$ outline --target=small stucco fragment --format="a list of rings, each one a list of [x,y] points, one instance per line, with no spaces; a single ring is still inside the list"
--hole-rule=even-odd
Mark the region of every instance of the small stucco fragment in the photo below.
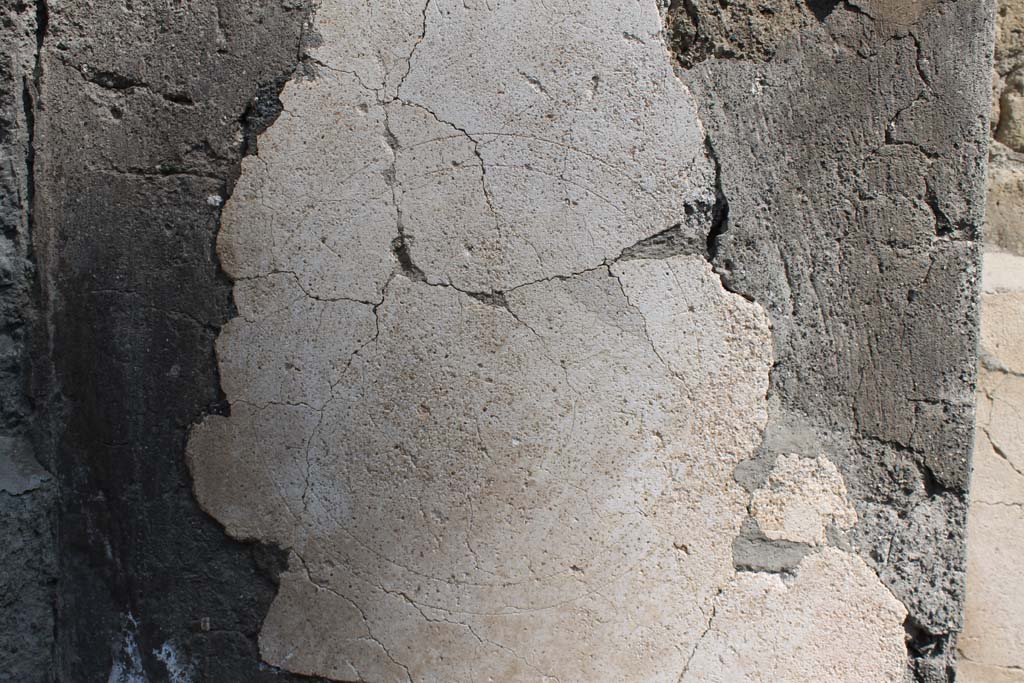
[[[765,486],[754,492],[751,503],[751,512],[765,536],[772,540],[783,540],[818,545],[825,544],[828,525],[834,525],[841,529],[849,529],[857,522],[856,511],[847,499],[846,488],[841,475],[833,463],[824,457],[807,458],[794,454],[783,454],[777,458],[775,466],[768,477]]]
[[[785,580],[776,574],[744,572],[718,598],[708,630],[696,650],[680,683],[767,683],[781,681],[788,683],[892,683],[903,680],[906,654],[903,643],[905,610],[859,557],[828,547],[803,559],[793,579]]]

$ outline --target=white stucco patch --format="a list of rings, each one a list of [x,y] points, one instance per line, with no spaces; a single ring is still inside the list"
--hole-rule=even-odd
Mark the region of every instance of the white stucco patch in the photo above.
[[[655,2],[555,5],[537,0],[472,4],[458,1],[359,3],[332,0],[321,3],[316,26],[323,43],[312,55],[324,65],[315,81],[292,81],[284,91],[285,113],[260,139],[260,155],[245,161],[243,175],[225,212],[220,249],[228,273],[237,278],[290,270],[317,296],[377,300],[390,268],[387,249],[397,223],[405,227],[414,261],[436,282],[450,282],[463,289],[487,291],[581,271],[618,255],[623,248],[678,223],[695,236],[705,227],[693,209],[714,202],[713,165],[707,160],[694,104],[673,73],[660,34],[660,21]]]
[[[655,2],[493,2],[363,3],[323,0],[317,15],[319,76],[289,83],[282,96],[285,112],[259,140],[259,155],[246,159],[235,193],[225,205],[218,250],[234,284],[239,316],[223,329],[216,347],[231,416],[209,416],[191,435],[188,452],[198,500],[235,536],[276,543],[293,553],[259,638],[264,660],[292,672],[367,682],[623,681],[676,683],[706,629],[715,596],[734,578],[732,543],[747,513],[748,495],[733,479],[735,464],[755,454],[765,422],[771,347],[768,320],[760,307],[728,291],[700,253],[637,260],[629,247],[673,227],[683,242],[703,246],[711,226],[715,175],[690,96],[672,74]]]
[[[842,529],[849,529],[857,522],[856,512],[847,498],[845,484],[834,464],[826,458],[806,458],[793,454],[784,454],[779,456],[764,486],[753,493],[750,512],[766,537],[773,540],[783,540],[820,545],[825,543],[828,526],[833,524]]]

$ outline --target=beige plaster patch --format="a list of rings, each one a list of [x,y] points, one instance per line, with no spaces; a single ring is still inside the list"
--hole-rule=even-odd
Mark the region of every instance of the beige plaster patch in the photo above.
[[[1024,508],[1019,504],[988,502],[974,499],[969,517],[968,534],[971,539],[985,539],[985,547],[973,547],[968,555],[967,582],[968,601],[964,629],[957,646],[966,658],[994,667],[1024,668],[1024,604],[1019,587],[1024,584],[1024,549],[1020,542],[1020,530],[1024,522]]]
[[[750,512],[767,538],[819,545],[826,543],[826,530],[831,523],[842,529],[850,529],[857,521],[856,513],[847,498],[845,484],[834,464],[825,457],[806,458],[793,454],[784,454],[779,456],[763,487],[753,493]]]
[[[957,683],[1024,683],[1024,669],[1000,667],[973,662],[967,659],[961,654],[957,670]]]
[[[982,295],[982,303],[985,314],[982,318],[980,344],[982,353],[997,360],[1001,367],[1013,373],[1024,374],[1024,340],[1019,332],[1024,328],[1024,292],[1009,291]]]
[[[984,254],[983,263],[983,276],[982,281],[983,291],[988,294],[994,294],[1000,292],[1024,292],[1024,257],[1012,253],[996,251],[988,251]],[[1016,223],[1020,223],[1024,212],[1014,214]],[[1024,197],[1024,190],[1020,194]],[[987,322],[983,316],[983,323]]]

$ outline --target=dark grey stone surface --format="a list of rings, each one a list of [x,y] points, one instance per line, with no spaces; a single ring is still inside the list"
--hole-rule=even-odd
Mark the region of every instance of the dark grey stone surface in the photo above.
[[[817,22],[800,21],[787,35],[761,28],[761,43],[773,46],[742,61],[712,51],[681,59],[681,76],[697,96],[710,145],[718,159],[728,216],[715,242],[714,263],[728,287],[763,305],[772,318],[776,360],[771,379],[771,416],[761,456],[767,463],[782,451],[828,456],[841,468],[861,519],[848,539],[911,613],[907,621],[911,679],[942,682],[953,676],[951,662],[962,613],[966,495],[972,437],[980,262],[993,4],[964,1],[902,3],[878,1],[838,3],[815,13]],[[743,469],[744,484],[757,485],[757,463]],[[704,25],[703,44],[715,43],[714,26]]]
[[[308,6],[294,1],[221,0],[198,3],[151,0],[95,3],[82,0],[51,1],[42,45],[36,125],[36,214],[34,240],[39,255],[45,336],[37,346],[36,395],[49,397],[42,408],[60,494],[56,512],[60,549],[55,680],[69,682],[170,681],[176,666],[196,681],[219,683],[298,680],[261,664],[256,639],[285,559],[274,549],[234,542],[196,505],[183,455],[187,431],[205,412],[222,410],[214,352],[216,331],[232,314],[230,287],[213,254],[220,209],[259,130],[274,115],[277,89],[296,67]]]
[[[28,394],[30,334],[35,272],[30,241],[33,116],[32,103],[39,17],[35,3],[1,0],[0,5],[0,682],[27,683],[50,681],[54,623],[55,556],[53,506],[56,484],[37,456],[33,438],[33,403]]]

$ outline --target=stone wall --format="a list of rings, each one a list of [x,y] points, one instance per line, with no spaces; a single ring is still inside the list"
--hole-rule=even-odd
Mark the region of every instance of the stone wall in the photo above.
[[[320,3],[309,67],[284,86],[282,117],[262,135],[224,212],[217,251],[234,286],[238,314],[218,335],[218,357],[229,414],[208,416],[190,436],[189,459],[200,503],[235,537],[288,548],[290,565],[260,635],[261,654],[277,667],[338,680],[762,680],[765,670],[789,680],[948,680],[961,616],[965,503],[973,423],[977,306],[992,15],[983,4],[963,2],[788,4],[761,10],[711,3],[563,5],[429,1],[354,9],[343,1]]]
[[[55,0],[10,6],[11,78],[2,143],[10,148],[10,307],[6,311],[2,505],[20,507],[5,561],[11,567],[0,680],[198,683],[344,681],[367,683],[821,681],[948,682],[961,624],[967,479],[974,417],[979,269],[994,8],[966,0],[548,2],[544,0],[214,0]]]
[[[183,455],[187,430],[202,414],[223,410],[212,344],[219,328],[233,313],[229,286],[212,251],[223,199],[230,195],[242,156],[254,150],[256,133],[280,111],[276,96],[280,81],[295,70],[308,9],[302,2],[249,0],[137,0],[95,3],[85,0],[48,1],[48,22],[40,47],[35,125],[34,241],[44,324],[34,370],[45,389],[38,390],[41,430],[49,436],[54,475],[62,491],[56,510],[59,549],[55,681],[68,682],[206,681],[220,683],[295,680],[260,663],[255,638],[274,592],[282,558],[276,549],[233,542],[196,505]]]
[[[1024,544],[1024,396],[1024,336],[1024,1],[1002,0],[998,8],[992,114],[985,263],[983,282],[978,415],[969,523],[966,625],[960,641],[960,679],[966,683],[1019,683],[1024,680]]]

